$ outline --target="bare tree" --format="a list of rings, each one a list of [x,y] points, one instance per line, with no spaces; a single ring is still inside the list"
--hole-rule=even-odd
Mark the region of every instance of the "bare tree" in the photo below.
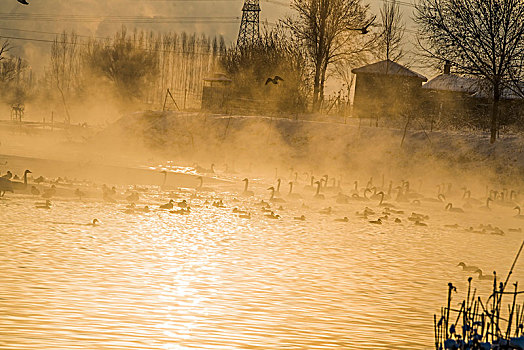
[[[405,29],[405,25],[402,20],[402,14],[397,0],[393,0],[389,1],[385,1],[380,11],[381,25],[381,32],[379,33],[378,42],[379,48],[378,52],[381,59],[396,61],[400,60],[404,56],[404,52],[402,48]]]
[[[422,49],[432,57],[442,61],[449,60],[456,68],[458,72],[479,77],[489,83],[493,100],[491,113],[490,130],[490,142],[494,143],[497,135],[499,114],[499,103],[504,89],[511,85],[512,78],[516,75],[524,56],[524,0],[421,0],[416,7],[415,21],[422,27],[418,33]]]
[[[291,7],[297,12],[296,16],[286,18],[284,23],[292,32],[298,41],[302,43],[307,50],[313,73],[313,110],[318,111],[324,95],[324,87],[328,66],[346,55],[348,47],[362,40],[359,36],[363,36],[351,28],[364,27],[368,7],[361,4],[360,0],[293,0]]]

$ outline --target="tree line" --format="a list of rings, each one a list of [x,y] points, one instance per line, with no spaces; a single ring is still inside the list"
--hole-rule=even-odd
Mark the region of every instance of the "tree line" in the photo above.
[[[245,47],[226,46],[224,38],[184,33],[160,33],[122,29],[109,39],[93,38],[82,39],[74,33],[63,33],[52,43],[50,61],[43,76],[37,80],[30,73],[23,59],[6,56],[9,46],[5,44],[0,50],[0,82],[3,88],[1,98],[11,103],[25,99],[35,94],[59,101],[68,115],[68,104],[81,100],[92,87],[103,85],[111,88],[117,97],[127,105],[132,101],[157,106],[164,100],[167,89],[199,95],[202,89],[203,77],[215,72],[225,72],[233,79],[232,94],[261,110],[273,109],[285,112],[319,112],[323,106],[326,82],[334,77],[342,82],[348,94],[355,77],[349,71],[357,66],[380,59],[388,59],[405,63],[415,59],[438,70],[447,61],[457,74],[474,77],[484,82],[492,103],[490,121],[491,142],[495,140],[500,121],[500,102],[509,92],[523,97],[524,84],[524,4],[523,0],[421,0],[415,5],[414,20],[418,27],[417,40],[417,56],[407,57],[404,38],[405,26],[397,0],[384,1],[378,16],[371,13],[370,8],[359,0],[291,0],[292,14],[280,20],[276,28],[263,30],[260,39]],[[283,77],[286,84],[265,84],[266,79],[276,75]]]

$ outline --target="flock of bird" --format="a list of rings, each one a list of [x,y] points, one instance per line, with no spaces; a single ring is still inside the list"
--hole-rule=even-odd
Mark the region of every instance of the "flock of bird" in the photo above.
[[[509,213],[513,210],[515,215],[506,214],[516,219],[524,219],[518,199],[518,191],[508,189],[496,190],[487,187],[483,198],[474,198],[469,188],[454,189],[451,183],[436,184],[434,196],[421,194],[422,183],[416,191],[409,181],[403,180],[397,183],[392,180],[386,183],[383,175],[379,185],[371,177],[362,187],[357,180],[349,187],[339,179],[325,175],[318,177],[306,172],[301,176],[291,168],[285,182],[281,176],[271,180],[256,180],[257,187],[255,191],[250,188],[251,181],[246,177],[241,180],[244,186],[230,185],[204,186],[204,176],[220,177],[213,164],[209,169],[194,164],[193,170],[202,175],[197,177],[198,186],[170,191],[165,186],[169,171],[162,171],[164,178],[161,186],[141,187],[135,186],[125,189],[104,185],[100,186],[86,181],[82,182],[65,178],[47,179],[42,176],[34,178],[30,170],[26,170],[22,176],[13,175],[10,170],[0,178],[0,197],[4,197],[7,192],[18,193],[40,197],[46,201],[34,203],[36,209],[52,209],[52,199],[63,197],[74,197],[81,201],[87,198],[114,204],[126,204],[122,211],[127,214],[138,214],[166,210],[172,214],[189,215],[195,207],[213,207],[233,210],[232,214],[242,219],[250,219],[257,217],[274,220],[286,219],[306,222],[309,216],[320,215],[327,218],[334,215],[333,222],[346,223],[355,220],[364,221],[371,225],[402,225],[407,224],[424,227],[429,225],[430,215],[418,211],[428,211],[461,222],[460,215],[470,212],[500,210]],[[462,229],[468,232],[483,234],[504,235],[504,230],[492,224],[474,226],[454,224],[443,225],[449,229]],[[139,206],[140,202],[152,201],[148,193],[156,189],[172,198],[167,202]],[[349,213],[352,204],[365,207],[353,214]],[[482,274],[482,270],[475,268],[472,272],[479,273],[480,280],[492,278]],[[521,232],[521,228],[508,228],[512,232]],[[473,268],[461,263],[462,268],[469,271]],[[95,225],[100,222],[96,219],[89,225]],[[287,190],[282,188],[286,182]],[[237,182],[243,177],[236,177]]]

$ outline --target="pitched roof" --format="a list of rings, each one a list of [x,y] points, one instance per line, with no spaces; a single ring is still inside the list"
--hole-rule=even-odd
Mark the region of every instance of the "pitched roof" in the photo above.
[[[471,96],[477,98],[485,98],[483,99],[491,98],[493,94],[489,83],[483,79],[472,77],[465,77],[454,74],[441,74],[431,80],[422,86],[422,88],[427,90],[442,91],[457,92],[469,94]],[[519,88],[511,89],[507,87],[502,90],[501,95],[501,99],[520,99],[524,98],[520,94],[515,92]],[[524,90],[524,83],[518,83],[521,90]]]
[[[422,86],[423,89],[441,91],[461,92],[464,93],[473,94],[479,91],[480,89],[479,83],[478,79],[471,78],[467,77],[463,77],[455,74],[441,74],[431,80]]]
[[[390,60],[386,60],[378,62],[358,68],[352,70],[352,73],[356,74],[360,74],[362,73],[367,74],[390,75],[397,75],[411,77],[415,77],[420,79],[425,82],[427,79],[426,77],[407,68],[397,63]]]

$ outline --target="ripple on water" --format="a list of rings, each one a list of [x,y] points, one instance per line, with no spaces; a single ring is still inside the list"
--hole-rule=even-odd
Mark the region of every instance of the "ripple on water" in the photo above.
[[[520,240],[518,232],[503,237],[477,234],[442,226],[451,223],[455,218],[436,213],[427,227],[418,227],[404,219],[402,224],[373,225],[351,214],[362,209],[359,204],[335,207],[335,215],[318,215],[319,205],[308,211],[288,203],[280,221],[265,218],[259,208],[252,208],[253,200],[234,204],[252,210],[252,220],[240,219],[227,208],[195,206],[191,215],[178,215],[156,209],[147,214],[125,215],[123,207],[95,202],[76,203],[56,200],[51,210],[35,211],[33,200],[19,195],[0,201],[0,348],[5,349],[79,349],[92,348],[115,349],[316,349],[350,348],[397,349],[432,348],[432,315],[444,303],[447,282],[452,281],[463,291],[468,274],[455,267],[459,260],[478,265],[486,271],[494,270],[505,272],[510,265]],[[488,282],[477,281],[478,295],[490,289]],[[462,217],[466,224],[476,225],[477,217],[468,214]],[[349,216],[349,223],[334,223],[334,218]],[[87,225],[96,216],[103,224],[94,227]],[[308,218],[306,222],[290,220],[304,213]],[[515,272],[515,279],[524,276],[520,270]],[[151,202],[163,202],[155,194]]]

